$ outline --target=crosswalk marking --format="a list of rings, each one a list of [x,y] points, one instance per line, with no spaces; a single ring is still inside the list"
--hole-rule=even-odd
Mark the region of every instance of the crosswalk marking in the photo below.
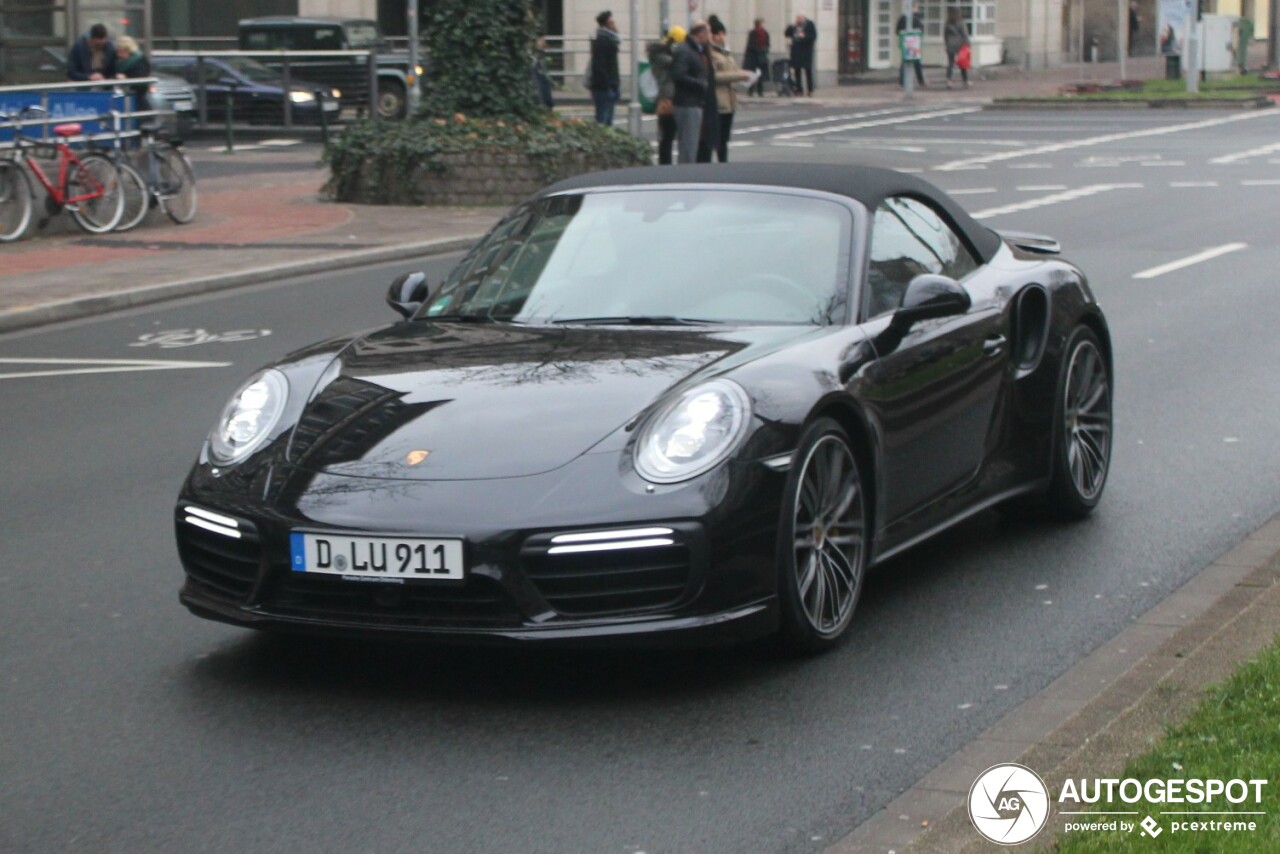
[[[48,358],[0,358],[0,365],[14,365],[49,366],[47,370],[29,370],[14,372],[0,373],[0,379],[19,379],[84,374],[129,372],[227,367],[232,366],[232,362],[207,362],[160,360],[105,359]]]
[[[1119,184],[1097,184],[1024,201],[977,211],[970,215],[976,219],[983,219],[1047,206],[1121,189],[1141,189],[1143,184],[1121,183]]]
[[[1133,279],[1150,279],[1234,252],[1247,248],[1247,243],[1230,243],[1209,249],[1185,258],[1147,269],[1133,275]]]

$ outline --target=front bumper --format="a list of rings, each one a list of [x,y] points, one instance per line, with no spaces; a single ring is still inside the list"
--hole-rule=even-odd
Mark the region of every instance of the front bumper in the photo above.
[[[456,483],[442,489],[440,483],[396,484],[342,477],[341,503],[333,504],[334,491],[285,502],[269,486],[261,491],[233,478],[215,478],[198,466],[183,492],[176,515],[178,549],[187,577],[179,598],[195,615],[241,626],[351,636],[400,636],[458,642],[561,642],[594,645],[698,645],[741,642],[776,630],[775,567],[776,477],[760,466],[743,467],[749,482],[732,489],[727,471],[711,489],[670,490],[667,496],[596,495],[576,506],[566,498],[555,502],[556,511],[534,512],[534,495],[558,494],[556,479],[582,482],[582,469],[602,461],[584,461],[577,470],[498,484]],[[298,530],[407,536],[448,535],[463,538],[468,572],[463,582],[409,581],[399,584],[297,572],[291,569],[289,535]],[[550,546],[553,536],[653,526],[670,529],[668,546],[557,555]],[[221,532],[191,521],[191,508],[225,519]],[[488,510],[483,527],[458,507]],[[421,531],[421,518],[447,527]],[[503,506],[483,492],[500,488]],[[243,496],[257,493],[265,500],[248,502]],[[657,513],[644,518],[639,507]]]

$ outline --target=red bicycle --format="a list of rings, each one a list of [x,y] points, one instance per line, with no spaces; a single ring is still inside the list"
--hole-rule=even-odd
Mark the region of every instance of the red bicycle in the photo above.
[[[45,112],[37,107],[26,107],[16,115],[0,115],[13,124],[13,153],[9,159],[0,161],[0,242],[16,240],[25,233],[32,215],[33,195],[28,170],[47,192],[47,209],[53,214],[65,209],[82,229],[92,234],[102,234],[114,229],[123,215],[125,201],[119,169],[111,159],[100,153],[75,153],[65,140],[82,134],[83,128],[79,122],[53,126],[53,134],[61,139],[55,143],[32,139],[22,132],[21,120]],[[56,182],[40,167],[38,154],[58,160]]]

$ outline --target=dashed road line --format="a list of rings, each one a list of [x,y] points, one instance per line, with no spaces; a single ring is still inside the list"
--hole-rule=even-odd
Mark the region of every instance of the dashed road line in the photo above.
[[[1229,164],[1253,157],[1272,154],[1280,151],[1280,142],[1270,144],[1210,159],[1208,163],[1218,165]]]
[[[1143,184],[1121,183],[1119,184],[1097,184],[1011,204],[985,209],[970,214],[974,219],[981,219],[1038,208],[1075,200],[1120,189],[1141,189]]]
[[[1144,270],[1133,275],[1133,279],[1150,279],[1234,252],[1247,248],[1247,243],[1231,243],[1208,249],[1188,257]]]
[[[852,119],[857,119],[891,115],[900,115],[908,112],[908,108],[898,107],[894,108],[864,111],[850,114],[828,115],[823,117],[774,123],[733,129],[735,134],[747,134],[814,126],[819,124],[835,122],[846,122]]]
[[[1280,179],[1247,179],[1240,182],[1242,186],[1280,186]]]
[[[1210,188],[1219,186],[1218,181],[1173,181],[1168,184],[1172,188]]]
[[[992,164],[1022,157],[1033,156],[1127,140],[1172,134],[1184,131],[1202,129],[1261,118],[1269,115],[1268,111],[1256,111],[1217,118],[1141,130],[1108,134],[1012,151],[995,153],[979,157],[953,161],[934,167],[935,171],[953,171],[966,166]]]
[[[1016,186],[1016,190],[1022,192],[1050,192],[1063,191],[1068,189],[1067,185],[1059,184],[1048,184],[1044,185],[1022,185]]]
[[[955,196],[986,194],[999,192],[997,188],[985,187],[987,188],[973,188],[959,189],[946,191],[948,195]]]

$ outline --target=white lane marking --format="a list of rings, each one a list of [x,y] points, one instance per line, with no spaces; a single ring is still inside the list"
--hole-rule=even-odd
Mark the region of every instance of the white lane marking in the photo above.
[[[926,170],[921,167],[896,167],[896,171],[908,174],[917,174],[922,173]]]
[[[954,161],[934,167],[934,171],[953,171],[957,168],[975,164],[989,164],[1027,156],[1039,155],[1133,139],[1171,134],[1183,131],[1201,129],[1260,118],[1269,115],[1268,111],[1254,111],[1224,117],[1142,130],[1108,134],[1029,148],[1022,150],[996,153],[980,157]]]
[[[807,142],[768,141],[767,145],[779,147],[808,148],[814,148],[817,143]]]
[[[729,148],[742,148],[755,146],[757,144],[752,141],[735,141],[731,140],[729,143]]]
[[[1280,151],[1280,142],[1270,144],[1239,152],[1210,159],[1209,164],[1229,164],[1253,157],[1272,154]]]
[[[1216,181],[1173,181],[1168,185],[1172,188],[1195,188],[1218,187],[1219,183]]]
[[[1010,164],[1008,168],[1013,169],[1050,169],[1054,168],[1053,164],[1045,163],[1032,163],[1028,164]]]
[[[1280,185],[1280,179],[1255,179],[1253,180],[1243,180],[1240,182],[1242,186],[1275,186]]]
[[[1068,189],[1067,185],[1057,184],[1048,184],[1044,185],[1022,185],[1016,186],[1016,191],[1031,192],[1050,192],[1063,191]]]
[[[1181,167],[1186,165],[1184,161],[1171,161],[1160,160],[1156,161],[1143,161],[1139,164],[1144,167]]]
[[[297,139],[274,138],[261,140],[258,145],[268,147],[286,147],[301,144],[302,140]]]
[[[986,171],[986,165],[971,165],[969,166],[962,166],[950,171]]]
[[[1133,279],[1150,279],[1246,248],[1247,243],[1230,243],[1209,249],[1191,256],[1172,262],[1154,267],[1134,274]]]
[[[997,192],[997,188],[966,188],[946,191],[948,195],[955,196],[971,195],[984,194],[988,194]]]
[[[777,139],[788,140],[872,127],[922,121],[952,115],[968,114],[981,111],[981,107],[967,107],[916,114],[901,115],[844,124],[831,127],[818,128],[777,135]]]
[[[1119,189],[1140,189],[1144,185],[1129,183],[1123,184],[1098,184],[1002,206],[985,209],[971,214],[974,219],[981,219],[1053,205]]]
[[[844,122],[854,119],[866,118],[905,113],[908,108],[899,107],[895,108],[874,110],[838,115],[829,115],[822,117],[808,119],[774,123],[738,129],[734,129],[734,134],[743,134],[756,133],[775,130],[783,130],[813,126],[818,124],[834,122]]]
[[[104,359],[38,358],[0,358],[0,364],[14,365],[81,366],[56,369],[0,373],[0,379],[13,379],[100,373],[109,373],[228,367],[234,364],[229,362],[208,362],[149,360]]]

